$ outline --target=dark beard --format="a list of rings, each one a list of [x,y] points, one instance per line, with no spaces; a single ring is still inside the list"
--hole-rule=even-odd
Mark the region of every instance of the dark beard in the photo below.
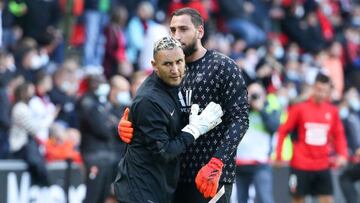
[[[183,51],[185,55],[185,57],[187,57],[191,55],[195,52],[197,51],[196,43],[195,42],[185,47],[183,47]]]

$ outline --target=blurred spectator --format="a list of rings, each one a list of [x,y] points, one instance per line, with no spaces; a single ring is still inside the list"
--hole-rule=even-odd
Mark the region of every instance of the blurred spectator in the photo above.
[[[359,116],[360,108],[360,99],[359,94],[356,89],[352,87],[345,93],[343,102],[340,106],[340,115],[344,123],[344,125],[348,142],[348,146],[350,154],[352,157],[352,161],[342,173],[340,176],[340,185],[345,198],[347,203],[357,202],[360,198],[359,193],[356,189],[354,184],[360,179],[360,120]]]
[[[52,29],[56,28],[61,16],[59,15],[61,14],[58,1],[54,0],[38,0],[34,1],[30,0],[23,0],[26,6],[26,10],[25,14],[21,18],[21,26],[24,32],[24,36],[34,38],[37,42],[41,42],[43,38],[44,34],[46,34],[48,29]]]
[[[115,119],[111,114],[111,106],[107,99],[110,89],[103,75],[94,75],[96,74],[88,76],[88,90],[84,96],[80,99],[78,108],[80,125],[80,131],[82,135],[80,147],[86,170],[85,176],[87,181],[85,181],[87,190],[84,202],[89,203],[93,202],[102,203],[109,194],[110,190],[110,185],[113,180],[113,165],[115,158],[113,151],[113,139],[115,135],[114,129],[117,127],[118,119]]]
[[[218,1],[220,8],[220,13],[222,13],[225,19],[226,26],[229,31],[235,35],[245,40],[245,41],[249,47],[255,47],[261,45],[265,42],[266,38],[266,33],[259,27],[254,23],[253,18],[255,8],[251,1],[239,0],[222,0]]]
[[[124,31],[125,25],[127,21],[128,15],[127,10],[123,7],[117,7],[112,10],[110,19],[110,23],[105,29],[105,35],[106,39],[105,48],[105,53],[104,64],[103,62],[105,76],[108,78],[116,74],[120,74],[129,77],[132,73],[132,69],[133,69],[132,65],[128,60],[126,54],[126,40]]]
[[[49,59],[47,53],[38,51],[38,45],[36,41],[32,38],[25,38],[18,42],[18,43],[16,47],[15,55],[15,61],[17,69],[16,69],[18,73],[24,76],[27,81],[34,82],[37,72],[42,71],[40,70],[45,70],[47,65],[48,65]]]
[[[14,60],[11,54],[4,51],[0,51],[0,107],[1,105],[0,112],[0,159],[3,159],[7,157],[9,150],[9,145],[8,141],[9,131],[11,123],[10,110],[11,110],[10,95],[8,90],[8,86],[13,77],[14,67]]]
[[[110,86],[110,90],[108,98],[112,106],[111,113],[112,114],[108,116],[113,116],[112,120],[114,120],[118,123],[126,107],[130,107],[132,100],[130,92],[130,84],[127,79],[119,75],[115,75],[109,80]],[[113,175],[112,180],[115,180],[116,177],[118,164],[124,156],[126,152],[127,146],[117,135],[117,126],[115,125],[112,131],[112,135],[113,151],[115,158],[112,164],[113,168]]]
[[[68,128],[67,127],[66,132],[68,136],[68,139],[73,143],[76,150],[79,151],[80,151],[80,145],[81,139],[81,135],[79,130],[74,128]]]
[[[77,163],[81,163],[82,161],[80,154],[80,152],[75,149],[75,144],[69,138],[65,127],[58,123],[53,123],[50,128],[49,134],[49,138],[45,145],[45,157],[48,162],[57,161],[65,161],[69,159]]]
[[[153,25],[148,28],[145,37],[144,35],[143,43],[144,43],[139,53],[138,65],[138,69],[144,71],[151,72],[153,69],[151,63],[152,58],[153,60],[153,47],[154,43],[163,37],[164,37],[169,35],[169,31],[167,27],[165,25],[161,24],[155,22]]]
[[[148,76],[148,74],[146,72],[142,71],[138,71],[136,72],[132,75],[131,82],[130,93],[131,91],[131,97],[134,98],[138,89],[140,86],[145,80]]]
[[[290,162],[290,170],[289,187],[293,202],[305,202],[305,195],[313,195],[319,198],[319,202],[328,203],[333,202],[333,191],[332,178],[330,172],[330,157],[329,157],[331,146],[333,146],[337,153],[335,158],[334,165],[338,167],[344,166],[347,161],[347,145],[344,130],[339,116],[337,107],[333,106],[328,100],[330,96],[331,85],[330,78],[323,74],[318,74],[316,78],[315,83],[312,88],[313,93],[311,98],[303,102],[294,105],[289,109],[287,121],[281,125],[278,131],[278,139],[276,151],[276,160],[281,160],[282,147],[284,139],[288,133],[294,132],[296,136],[293,141],[294,147],[293,156]],[[278,161],[276,164],[281,165]]]
[[[18,86],[15,91],[15,97],[14,106],[11,113],[11,124],[9,141],[10,145],[10,152],[12,153],[12,157],[18,159],[23,159],[28,165],[29,169],[32,179],[32,184],[38,184],[42,186],[48,186],[49,184],[48,174],[45,167],[45,162],[44,158],[42,154],[40,154],[38,141],[36,137],[37,133],[43,128],[44,123],[38,121],[33,118],[31,108],[30,110],[29,103],[30,99],[35,95],[35,87],[30,83],[25,83]],[[56,115],[51,115],[54,120]]]
[[[340,101],[342,97],[342,95],[344,87],[344,68],[341,61],[342,46],[341,43],[335,41],[330,43],[329,47],[323,53],[323,59],[322,63],[324,72],[330,77],[333,84],[334,89],[332,92],[331,98],[336,101]]]
[[[63,41],[61,32],[58,28],[58,24],[60,20],[61,16],[61,12],[58,0],[23,0],[27,8],[25,13],[20,19],[20,23],[24,33],[24,37],[29,37],[33,38],[37,41],[39,45],[44,46],[44,45],[48,46],[47,54],[52,56],[53,60],[58,63],[62,62],[64,56]]]
[[[350,87],[345,93],[344,98],[340,104],[339,109],[339,113],[344,125],[347,138],[349,151],[351,155],[355,154],[358,147],[359,149],[360,145],[360,119],[359,115],[360,111],[360,99],[358,91],[353,87]]]
[[[237,63],[240,69],[241,67],[242,71],[243,72],[241,72],[244,77],[246,84],[248,85],[251,83],[256,81],[257,79],[256,67],[260,59],[255,48],[250,48],[246,50],[245,51],[243,60],[241,57],[236,60]]]
[[[270,165],[268,164],[271,151],[272,135],[278,128],[280,121],[280,106],[278,105],[277,110],[274,106],[273,101],[269,100],[267,101],[265,89],[258,83],[254,83],[248,87],[250,109],[249,116],[249,128],[237,149],[236,164],[237,164],[236,173],[236,180],[238,203],[247,203],[249,199],[249,189],[251,184],[255,184],[256,195],[259,203],[274,203],[274,200],[272,188],[272,170]]]
[[[84,49],[83,54],[83,64],[86,68],[95,67],[97,68],[102,65],[104,55],[104,51],[105,37],[103,33],[103,29],[108,22],[108,17],[107,12],[110,10],[111,0],[85,0],[85,10],[84,14],[85,26],[85,43],[83,49]]]
[[[54,86],[50,91],[49,94],[51,100],[54,104],[59,106],[61,110],[57,119],[58,122],[62,122],[65,125],[69,127],[78,128],[78,121],[76,109],[76,99],[77,101],[76,95],[78,88],[78,81],[76,80],[76,76],[74,76],[75,72],[79,65],[73,60],[70,59],[65,61],[63,65],[60,68],[56,70],[53,76]]]
[[[305,10],[304,5],[299,1],[290,1],[293,2],[287,9],[286,15],[282,22],[282,28],[284,32],[289,38],[289,39],[294,41],[300,45],[306,52],[317,52],[324,48],[325,44],[325,40],[322,34],[321,26],[320,26],[318,18],[314,9],[310,10],[310,9]]]
[[[121,113],[122,113],[125,108],[130,106],[132,102],[132,99],[130,91],[130,84],[127,79],[119,75],[114,75],[110,80],[110,87],[111,87],[109,95],[109,100],[113,105],[114,107],[119,108]]]
[[[53,86],[52,81],[52,77],[48,74],[42,71],[37,73],[35,81],[35,96],[30,99],[29,103],[30,111],[31,109],[33,119],[38,122],[42,123],[42,128],[39,129],[36,135],[37,139],[44,143],[43,144],[47,141],[50,127],[54,120],[58,115],[60,108],[55,106],[51,101],[48,94]]]
[[[6,49],[10,49],[15,47],[14,46],[18,40],[22,37],[23,33],[22,29],[18,26],[16,22],[16,18],[20,17],[26,13],[27,7],[25,3],[21,1],[9,0],[3,0],[2,3],[1,15],[2,29],[2,38],[0,38],[1,43],[0,47],[2,47]]]
[[[153,19],[154,11],[154,9],[150,2],[144,1],[143,1],[138,5],[137,9],[137,13],[136,16],[131,17],[126,30],[126,37],[128,41],[127,52],[127,56],[129,57],[129,61],[135,65],[137,67],[138,63],[138,59],[140,52],[142,49],[144,45],[144,37],[145,37],[147,33],[149,28],[153,26],[155,23]]]

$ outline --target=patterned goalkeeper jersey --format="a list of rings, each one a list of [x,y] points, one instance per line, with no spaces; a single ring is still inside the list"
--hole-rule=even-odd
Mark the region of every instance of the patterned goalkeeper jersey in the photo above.
[[[207,51],[203,57],[192,63],[187,63],[187,72],[178,94],[181,105],[181,111],[186,114],[186,119],[190,110],[191,104],[199,104],[201,112],[211,101],[221,104],[224,114],[222,118],[222,123],[215,128],[204,135],[199,137],[187,150],[181,157],[181,182],[194,182],[196,175],[203,165],[208,163],[212,157],[216,157],[222,160],[224,164],[223,172],[220,181],[227,183],[233,182],[235,177],[235,156],[237,147],[248,127],[248,108],[247,91],[245,83],[240,70],[232,59],[222,54],[215,51]]]

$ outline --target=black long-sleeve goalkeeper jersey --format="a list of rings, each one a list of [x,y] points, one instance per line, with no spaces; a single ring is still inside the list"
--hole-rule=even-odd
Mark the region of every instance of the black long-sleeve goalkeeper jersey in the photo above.
[[[186,113],[190,112],[191,104],[199,104],[202,111],[211,100],[220,104],[224,112],[222,119],[222,123],[215,128],[204,135],[199,137],[187,150],[181,157],[181,182],[194,182],[196,175],[203,165],[208,163],[212,157],[216,157],[222,160],[224,164],[223,172],[220,181],[230,183],[234,181],[235,175],[235,156],[237,147],[248,127],[248,110],[247,89],[240,70],[232,59],[222,54],[215,51],[207,51],[203,57],[196,61],[191,63],[187,63],[187,73],[178,95],[181,105],[181,111]]]

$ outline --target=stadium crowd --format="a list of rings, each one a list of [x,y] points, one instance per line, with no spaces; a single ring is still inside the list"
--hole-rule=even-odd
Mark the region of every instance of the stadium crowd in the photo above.
[[[84,165],[87,185],[89,193],[103,200],[110,194],[110,186],[115,177],[117,164],[125,153],[126,144],[121,141],[117,134],[117,126],[124,109],[130,106],[137,89],[152,71],[151,62],[154,42],[164,36],[169,35],[168,23],[170,14],[178,8],[189,7],[197,9],[205,21],[205,35],[202,42],[208,50],[216,50],[232,58],[241,70],[249,90],[250,116],[250,126],[237,150],[237,194],[240,202],[245,202],[248,198],[249,183],[253,181],[258,192],[258,201],[273,203],[272,191],[265,186],[272,183],[271,172],[275,158],[277,127],[286,120],[288,110],[294,104],[307,100],[312,93],[316,77],[320,73],[330,77],[332,88],[328,100],[337,107],[345,131],[348,155],[346,164],[332,163],[335,171],[344,166],[340,181],[344,195],[349,203],[359,200],[352,184],[360,178],[360,4],[355,0],[130,0],[0,0],[0,159],[22,159],[26,161],[35,184],[49,185],[45,163],[69,159]],[[287,136],[282,147],[282,160],[289,160],[293,153],[292,148],[293,136]],[[87,195],[85,202],[96,201],[93,197]]]

